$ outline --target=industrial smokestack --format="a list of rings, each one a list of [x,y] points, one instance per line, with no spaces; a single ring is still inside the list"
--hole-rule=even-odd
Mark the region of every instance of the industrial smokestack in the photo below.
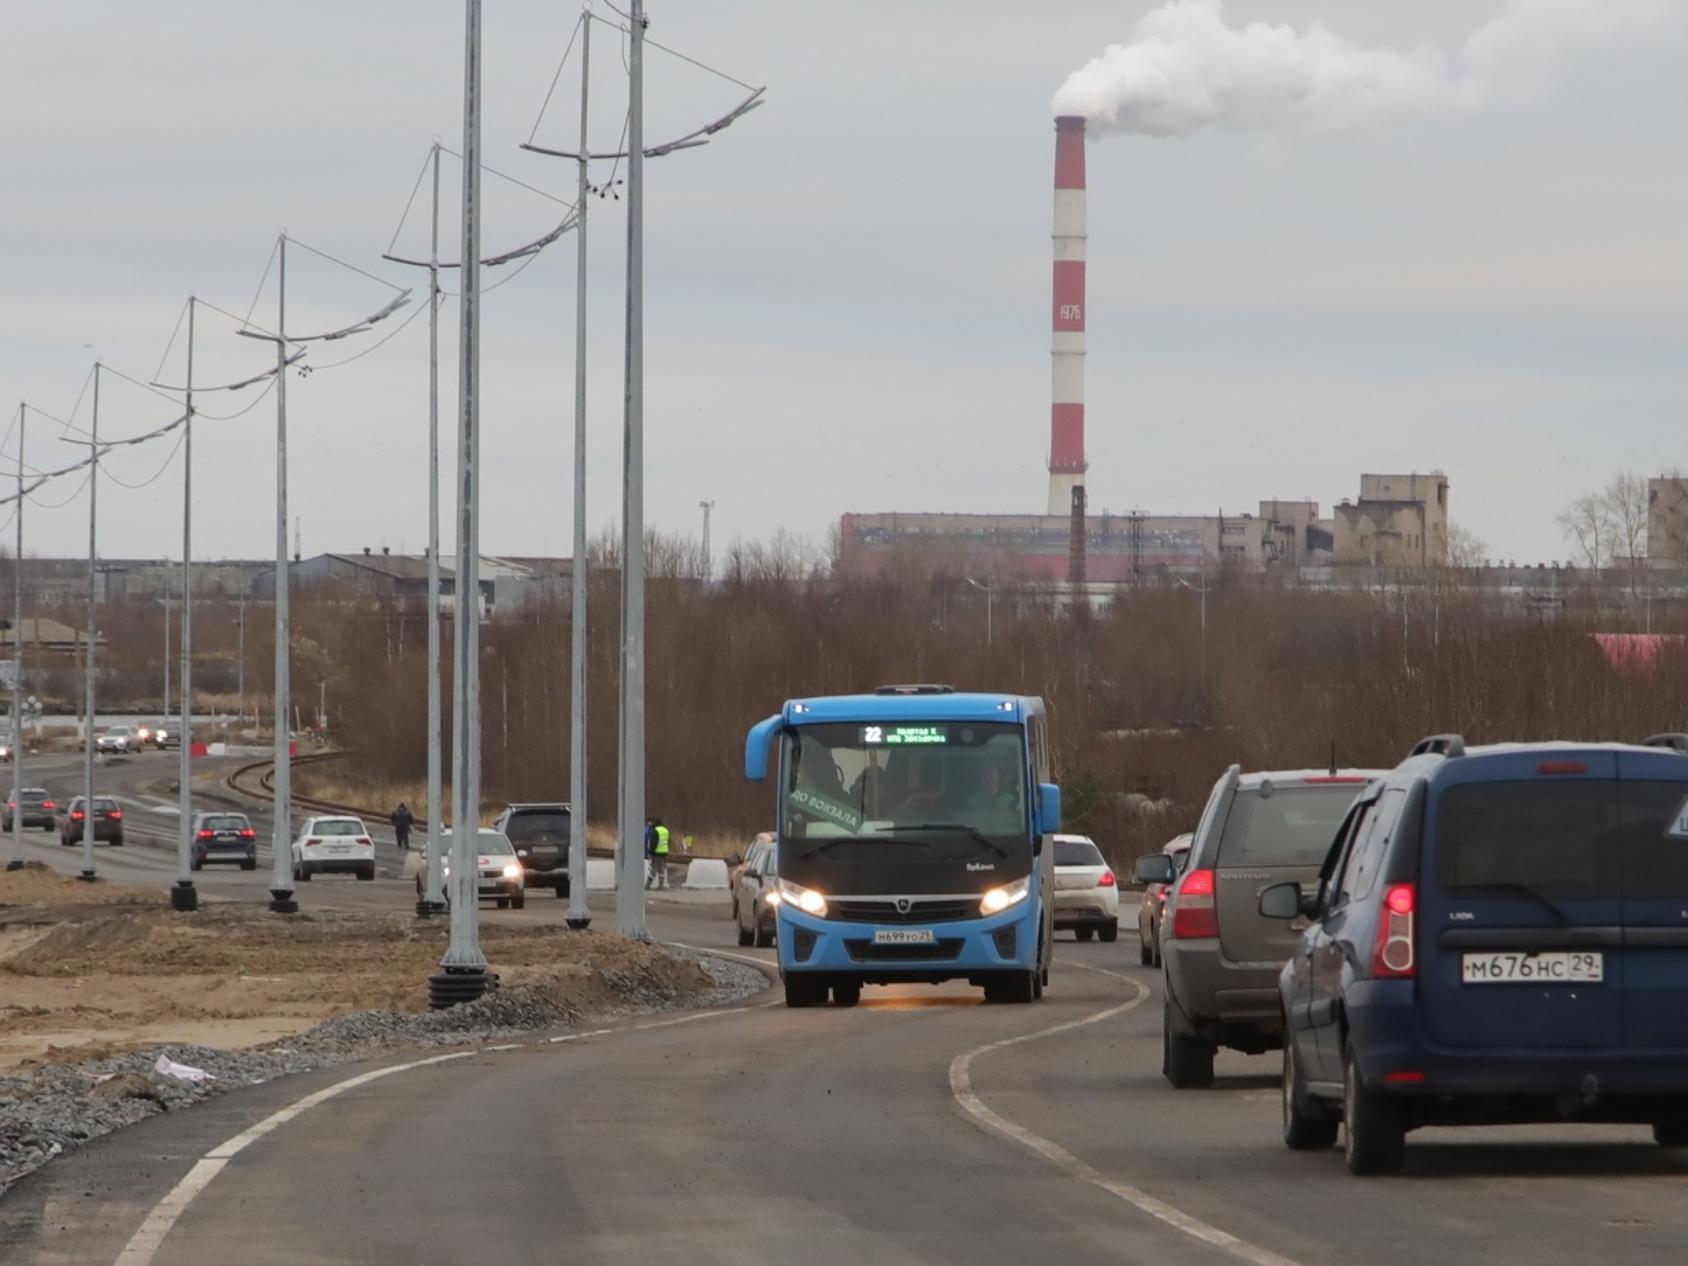
[[[1049,515],[1069,514],[1074,501],[1074,490],[1084,488],[1086,465],[1084,450],[1084,358],[1086,233],[1084,117],[1065,115],[1056,118],[1056,149],[1054,181],[1052,344],[1052,403],[1048,507]]]

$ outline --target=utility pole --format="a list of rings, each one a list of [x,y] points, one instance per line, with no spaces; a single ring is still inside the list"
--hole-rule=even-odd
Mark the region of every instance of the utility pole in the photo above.
[[[712,510],[716,503],[712,500],[700,500],[698,504],[702,511],[702,577],[706,583],[712,579],[711,535],[710,529]]]
[[[440,148],[436,141],[432,149],[432,207],[429,270],[429,446],[428,655],[427,706],[428,743],[427,766],[427,831],[424,891],[415,905],[418,917],[428,918],[443,909],[442,866],[442,805],[441,626],[441,584],[439,558],[439,311],[441,299],[439,276]]]
[[[180,640],[180,678],[178,800],[178,876],[171,893],[173,909],[185,912],[197,909],[198,901],[191,865],[193,834],[191,770],[193,723],[191,671],[192,603],[192,481],[193,369],[196,297],[189,295],[184,429],[182,617]],[[168,716],[168,646],[166,650],[166,720]],[[166,640],[168,644],[168,607],[166,603]]]
[[[84,830],[83,835],[84,866],[79,878],[90,883],[97,879],[94,858],[95,813],[94,792],[96,689],[96,648],[97,586],[96,517],[100,451],[98,439],[101,364],[96,360],[93,373],[92,419],[90,436],[88,609],[85,678]],[[21,815],[21,802],[15,811]]]
[[[290,576],[287,549],[287,460],[286,377],[288,358],[285,332],[287,239],[284,234],[279,240],[277,355],[276,510],[276,564],[274,582],[274,666],[273,711],[274,803],[272,845],[271,912],[296,913],[299,907],[294,897],[291,847],[290,644],[289,592]]]
[[[164,610],[163,684],[163,720],[167,722],[169,718],[171,641],[170,632],[170,598],[165,597],[154,599]]]
[[[454,699],[461,721],[454,734],[454,787],[450,927],[450,944],[441,962],[441,973],[429,979],[430,1007],[440,1009],[481,996],[491,983],[478,937],[477,863],[480,789],[480,704],[478,538],[479,362],[481,111],[481,0],[466,0],[460,328],[458,508]]]
[[[991,646],[993,642],[993,621],[994,585],[985,585],[969,576],[966,580],[969,585],[984,592],[987,600],[987,646]]]
[[[645,724],[644,641],[643,382],[643,53],[645,22],[642,0],[632,0],[629,23],[629,80],[624,431],[621,690],[619,843],[621,855],[617,903],[618,930],[625,936],[648,941],[644,912]]]
[[[14,678],[12,712],[12,749],[13,777],[11,827],[15,855],[6,867],[8,871],[21,870],[25,865],[21,798],[24,776],[23,683],[24,665],[23,598],[23,523],[25,504],[24,481],[24,450],[28,405],[20,403],[17,460],[17,502],[15,516],[14,591]]]
[[[245,594],[238,599],[237,686],[237,708],[238,714],[237,725],[244,725],[244,634],[245,612],[248,599]]]
[[[573,558],[571,575],[572,601],[570,620],[571,657],[570,814],[569,872],[570,900],[564,923],[572,930],[586,930],[592,918],[587,899],[588,756],[587,741],[587,663],[589,642],[586,479],[587,383],[587,282],[588,260],[587,211],[589,192],[589,143],[588,136],[590,19],[581,18],[582,55],[581,98],[577,168],[577,251],[575,348]]]

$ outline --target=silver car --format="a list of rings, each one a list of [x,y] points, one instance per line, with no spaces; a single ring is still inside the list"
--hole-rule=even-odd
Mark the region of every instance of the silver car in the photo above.
[[[1353,801],[1379,772],[1364,770],[1244,772],[1233,765],[1215,786],[1194,835],[1185,868],[1176,879],[1161,922],[1160,945],[1165,972],[1163,1027],[1163,1072],[1175,1088],[1211,1085],[1216,1051],[1221,1045],[1252,1054],[1282,1048],[1283,1024],[1278,988],[1279,971],[1294,951],[1304,920],[1291,923],[1266,918],[1259,911],[1259,894],[1268,887],[1288,882],[1312,884]],[[1165,852],[1138,859],[1136,877],[1142,883],[1173,883],[1173,861]]]
[[[1053,837],[1054,865],[1053,928],[1057,930],[1071,929],[1078,941],[1089,941],[1094,935],[1104,942],[1115,942],[1118,935],[1118,888],[1115,874],[1091,839],[1081,835],[1058,834]]]

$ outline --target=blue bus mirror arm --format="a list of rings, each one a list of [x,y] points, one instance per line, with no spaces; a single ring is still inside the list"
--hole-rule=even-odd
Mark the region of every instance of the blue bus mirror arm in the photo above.
[[[783,715],[775,715],[765,719],[752,727],[747,736],[745,751],[745,773],[748,780],[763,781],[767,772],[769,747],[772,741],[783,728],[784,720]]]
[[[1042,835],[1051,835],[1060,831],[1062,818],[1061,807],[1061,792],[1059,786],[1053,783],[1043,783],[1038,786],[1038,809],[1037,834]]]

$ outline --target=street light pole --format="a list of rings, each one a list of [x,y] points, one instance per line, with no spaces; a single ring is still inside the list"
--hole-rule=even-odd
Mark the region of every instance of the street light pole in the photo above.
[[[193,718],[191,672],[192,605],[192,481],[193,369],[196,297],[189,296],[184,430],[182,616],[180,639],[180,680],[181,698],[178,716],[179,767],[178,772],[178,877],[171,894],[173,908],[183,912],[198,909],[198,896],[192,877],[191,857],[193,838],[191,767]],[[166,721],[168,720],[168,648],[166,652]],[[166,639],[168,643],[168,608],[166,604]]]
[[[451,883],[450,943],[441,963],[442,973],[429,978],[430,1007],[440,1009],[481,996],[492,982],[478,939],[477,862],[480,789],[480,702],[478,541],[479,361],[481,114],[481,0],[466,0],[462,228],[459,372],[458,566],[455,587],[454,691],[461,722],[453,736],[457,794],[454,798]]]
[[[23,610],[23,523],[25,503],[24,484],[24,449],[28,405],[20,403],[17,460],[17,500],[15,516],[14,588],[14,673],[12,715],[12,749],[13,777],[11,826],[15,856],[6,866],[9,871],[22,869],[24,865],[22,806],[21,798],[24,774],[23,687],[24,653]]]
[[[984,592],[987,599],[987,646],[993,645],[993,620],[994,586],[985,585],[968,576],[966,580],[968,584]]]
[[[643,378],[643,51],[645,22],[642,0],[632,0],[629,21],[629,81],[625,362],[621,689],[621,762],[619,821],[620,869],[617,902],[618,930],[625,936],[648,941],[644,915],[645,721],[644,645]]]
[[[154,599],[162,608],[164,612],[163,682],[163,721],[167,722],[169,718],[171,641],[170,634],[170,601],[168,597]]]
[[[94,366],[91,429],[90,433],[88,610],[85,663],[85,719],[83,869],[78,878],[91,883],[97,879],[94,860],[95,813],[94,792],[96,689],[96,638],[97,594],[96,515],[100,452],[98,438],[101,365],[97,360]]]
[[[244,725],[244,628],[247,597],[243,594],[238,601],[237,684],[237,725]]]
[[[439,512],[439,311],[441,300],[439,276],[440,147],[437,141],[432,147],[432,207],[429,268],[429,452],[428,649],[427,712],[428,740],[427,767],[427,830],[424,891],[416,903],[416,916],[426,918],[443,909],[442,866],[442,805],[441,626],[441,598]]]
[[[572,930],[588,929],[592,918],[587,899],[588,754],[587,749],[587,658],[589,639],[586,485],[587,357],[587,213],[589,189],[589,149],[588,136],[590,20],[581,20],[582,56],[579,154],[577,161],[577,251],[575,347],[573,561],[571,574],[572,600],[570,619],[571,659],[570,812],[569,872],[570,900],[564,923]]]

